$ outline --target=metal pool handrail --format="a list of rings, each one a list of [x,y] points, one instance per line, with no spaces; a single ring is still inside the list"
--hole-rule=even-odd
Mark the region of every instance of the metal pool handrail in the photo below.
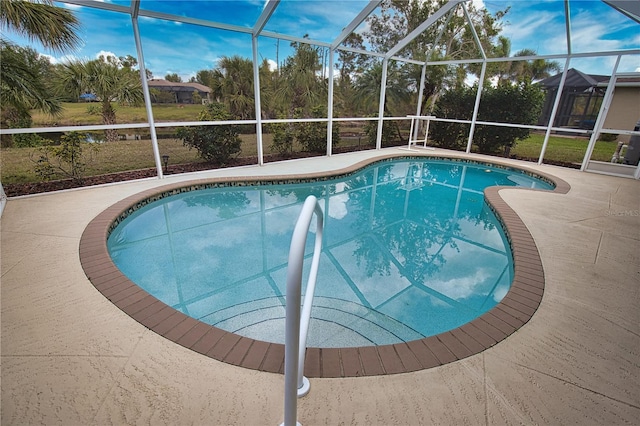
[[[306,342],[317,275],[322,246],[323,218],[323,213],[316,197],[311,194],[305,201],[295,226],[291,242],[289,255],[286,288],[285,355],[285,385],[284,426],[297,425],[297,397],[302,397],[308,393],[310,385],[308,379],[303,376]],[[306,241],[312,217],[315,212],[317,221],[314,252],[305,294],[304,304],[301,311],[301,288],[302,274]]]

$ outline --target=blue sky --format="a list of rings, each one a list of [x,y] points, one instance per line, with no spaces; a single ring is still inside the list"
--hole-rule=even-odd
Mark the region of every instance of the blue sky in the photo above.
[[[178,73],[185,81],[199,70],[214,68],[219,57],[238,55],[251,59],[251,39],[249,35],[156,19],[141,17],[139,22],[146,65],[158,79],[169,73]],[[524,48],[534,49],[540,54],[561,54],[566,52],[566,45],[563,0],[535,1],[473,0],[476,5],[484,5],[492,12],[510,6],[510,11],[505,18],[503,34],[512,40],[512,54]],[[331,42],[368,2],[360,0],[328,0],[316,1],[282,0],[264,30],[300,37],[307,33],[311,39]],[[574,52],[588,52],[640,48],[640,25],[598,0],[571,1],[571,28]],[[81,20],[83,45],[73,56],[79,58],[94,59],[100,54],[130,55],[137,57],[131,21],[125,14],[60,3],[55,3],[74,11]],[[264,7],[264,0],[246,1],[196,1],[142,0],[140,8],[200,19],[205,19],[247,28],[253,25]],[[289,42],[260,36],[259,41],[259,58],[268,60],[275,65],[277,58],[281,63],[290,51]],[[587,73],[610,74],[615,57],[592,59],[576,59],[569,65]],[[640,54],[623,60],[619,71],[640,71]],[[117,5],[128,6],[129,0],[104,0]],[[9,38],[21,44],[28,44],[23,40],[8,33]],[[63,61],[65,57],[51,56],[53,61]],[[38,46],[33,46],[38,51],[51,55]]]

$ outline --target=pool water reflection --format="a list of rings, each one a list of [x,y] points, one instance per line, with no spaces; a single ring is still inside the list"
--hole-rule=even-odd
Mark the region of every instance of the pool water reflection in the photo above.
[[[308,194],[317,196],[325,214],[324,242],[308,343],[313,347],[343,347],[387,344],[418,339],[458,327],[494,307],[509,290],[513,275],[510,249],[500,225],[484,199],[482,190],[487,186],[504,185],[551,189],[550,185],[520,172],[470,163],[409,159],[379,162],[343,178],[318,182],[282,185],[227,187],[194,191],[168,197],[148,205],[126,218],[110,235],[108,245],[113,261],[130,280],[168,305],[206,323],[253,339],[284,343],[284,299],[289,245],[295,221]],[[307,252],[309,264],[314,238],[307,238]]]

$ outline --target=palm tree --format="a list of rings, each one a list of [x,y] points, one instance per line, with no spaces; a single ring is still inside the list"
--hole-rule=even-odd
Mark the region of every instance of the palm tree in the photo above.
[[[280,78],[278,79],[274,95],[278,103],[290,111],[288,115],[293,116],[296,110],[302,110],[304,115],[310,116],[312,108],[318,105],[322,100],[326,99],[327,87],[326,81],[321,78],[322,65],[320,61],[321,48],[316,48],[309,44],[296,42],[292,42],[291,45],[295,51],[293,55],[288,57],[280,72]]]
[[[75,60],[63,64],[59,67],[57,79],[58,91],[62,93],[69,94],[77,98],[84,93],[93,93],[101,103],[101,109],[103,124],[116,124],[116,113],[113,107],[112,103],[117,101],[121,104],[132,105],[139,105],[143,99],[143,94],[139,73],[130,68],[121,66],[120,62],[115,58],[102,56],[98,59],[90,61]],[[116,141],[119,137],[116,129],[105,130],[106,141]]]
[[[255,109],[253,79],[253,64],[251,60],[236,55],[232,57],[223,56],[218,62],[218,69],[223,77],[219,82],[221,95],[224,102],[227,106],[232,116],[237,119],[247,119],[255,117],[254,111]]]
[[[35,108],[53,115],[57,114],[61,108],[59,100],[54,97],[49,90],[40,64],[33,49],[19,47],[10,41],[0,38],[0,49],[2,57],[0,75],[0,101],[3,105],[2,124],[7,125],[8,117],[13,116],[13,120],[22,121],[27,127],[31,124],[30,110]],[[14,0],[3,0],[0,6],[0,28],[4,33],[10,31],[26,37],[32,41],[38,41],[47,49],[57,52],[72,51],[81,41],[76,32],[79,28],[79,21],[70,11],[54,6],[51,0],[32,1]]]
[[[550,61],[543,59],[535,59],[531,61],[520,61],[517,63],[516,74],[519,81],[523,81],[532,82],[541,80],[557,73],[561,71],[561,67],[560,64],[554,61]],[[514,57],[534,56],[538,53],[531,49],[524,49],[517,52]]]
[[[76,32],[79,28],[79,21],[70,11],[54,6],[52,0],[27,1],[21,0],[3,0],[0,10],[0,29],[9,30],[27,37],[31,41],[38,41],[46,48],[58,52],[65,52],[75,49],[81,41]]]
[[[378,62],[365,71],[355,82],[355,88],[356,102],[363,108],[368,109],[370,113],[376,111],[378,105],[383,72],[382,63]],[[406,76],[393,66],[389,65],[387,79],[384,110],[385,115],[392,115],[390,109],[390,105],[401,105],[410,97]]]
[[[365,71],[355,82],[355,98],[356,104],[362,108],[366,112],[372,113],[379,104],[380,94],[380,89],[382,82],[383,67],[382,63],[378,62]],[[410,96],[406,76],[401,73],[397,68],[390,65],[388,68],[387,82],[383,110],[384,116],[388,116],[393,115],[389,105],[403,105]],[[383,141],[390,141],[392,137],[391,134],[395,132],[400,140],[402,138],[397,121],[385,122],[383,126]],[[377,128],[371,121],[367,131],[371,142],[375,139],[374,131],[377,132]]]
[[[60,103],[52,97],[49,89],[44,80],[45,65],[50,65],[48,61],[39,59],[37,53],[33,49],[20,47],[4,40],[0,40],[0,50],[2,59],[0,63],[1,88],[0,95],[0,100],[4,110],[8,113],[7,109],[11,109],[11,114],[16,117],[23,116],[28,117],[29,111],[35,108],[47,113],[54,115],[60,112],[61,108]]]

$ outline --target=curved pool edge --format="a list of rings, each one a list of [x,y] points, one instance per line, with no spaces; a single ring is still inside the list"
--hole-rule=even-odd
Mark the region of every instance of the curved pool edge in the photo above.
[[[289,175],[200,179],[160,186],[128,197],[110,206],[93,219],[85,229],[80,240],[79,255],[82,267],[93,286],[122,311],[152,331],[184,347],[223,362],[251,369],[275,373],[284,373],[284,345],[251,339],[228,332],[196,320],[172,308],[149,294],[122,274],[112,261],[107,248],[107,238],[115,223],[153,198],[182,188],[214,183],[278,181],[298,179],[324,179],[351,173],[373,163],[388,159],[422,157],[495,165],[524,171],[554,183],[555,189],[549,192],[564,194],[570,190],[569,184],[560,178],[534,170],[497,161],[479,161],[472,158],[393,153],[361,161],[343,169],[300,175]],[[419,340],[391,345],[342,348],[307,348],[305,362],[305,377],[356,377],[403,373],[436,367],[477,354],[495,345],[515,332],[530,320],[541,303],[545,284],[544,271],[538,250],[528,229],[518,215],[498,194],[503,189],[532,190],[525,188],[503,187],[490,187],[485,190],[485,200],[500,219],[510,243],[514,261],[514,279],[507,295],[491,310],[461,327]]]

